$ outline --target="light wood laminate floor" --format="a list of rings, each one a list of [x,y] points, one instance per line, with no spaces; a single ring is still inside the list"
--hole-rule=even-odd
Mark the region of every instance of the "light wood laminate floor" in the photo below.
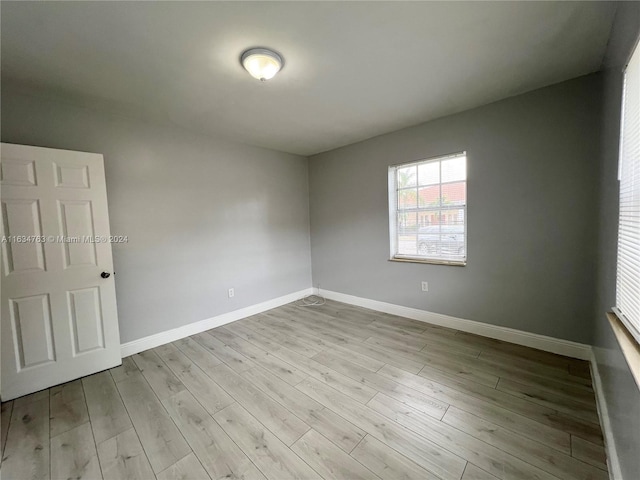
[[[585,362],[327,300],[326,305],[304,308],[291,304],[129,357],[116,368],[2,404],[2,480],[53,479],[314,479],[451,480],[530,479],[583,480],[608,478],[604,448],[588,366]]]

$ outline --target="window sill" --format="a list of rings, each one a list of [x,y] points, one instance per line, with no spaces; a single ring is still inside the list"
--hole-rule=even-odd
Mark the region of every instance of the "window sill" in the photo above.
[[[628,330],[627,328],[613,312],[609,312],[606,314],[614,333],[621,348],[639,389],[640,387],[640,346],[638,343]]]
[[[388,260],[393,262],[410,263],[432,264],[436,265],[459,266],[466,266],[466,260],[457,261],[453,260],[446,260],[426,259],[395,257],[393,257]]]

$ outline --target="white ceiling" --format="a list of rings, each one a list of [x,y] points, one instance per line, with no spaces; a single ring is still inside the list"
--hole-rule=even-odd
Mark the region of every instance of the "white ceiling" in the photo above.
[[[1,63],[3,79],[44,87],[60,95],[71,95],[243,143],[306,155],[321,152],[598,70],[603,58],[615,9],[614,2],[163,2],[1,2]],[[238,58],[245,48],[267,45],[284,55],[286,65],[277,77],[266,83],[257,82],[242,69]]]

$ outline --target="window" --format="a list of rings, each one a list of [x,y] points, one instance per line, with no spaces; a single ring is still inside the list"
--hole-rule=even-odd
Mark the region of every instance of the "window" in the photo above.
[[[619,171],[620,189],[616,302],[614,312],[640,344],[640,50],[637,46],[625,71],[622,108]]]
[[[466,152],[389,167],[389,211],[391,258],[393,260],[462,265],[466,263],[467,242],[466,225]]]

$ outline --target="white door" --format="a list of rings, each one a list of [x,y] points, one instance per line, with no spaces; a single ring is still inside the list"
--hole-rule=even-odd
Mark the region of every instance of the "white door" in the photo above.
[[[120,345],[117,315],[103,159],[103,155],[1,143],[0,150],[2,224],[1,295],[1,400],[8,400],[121,364]]]

